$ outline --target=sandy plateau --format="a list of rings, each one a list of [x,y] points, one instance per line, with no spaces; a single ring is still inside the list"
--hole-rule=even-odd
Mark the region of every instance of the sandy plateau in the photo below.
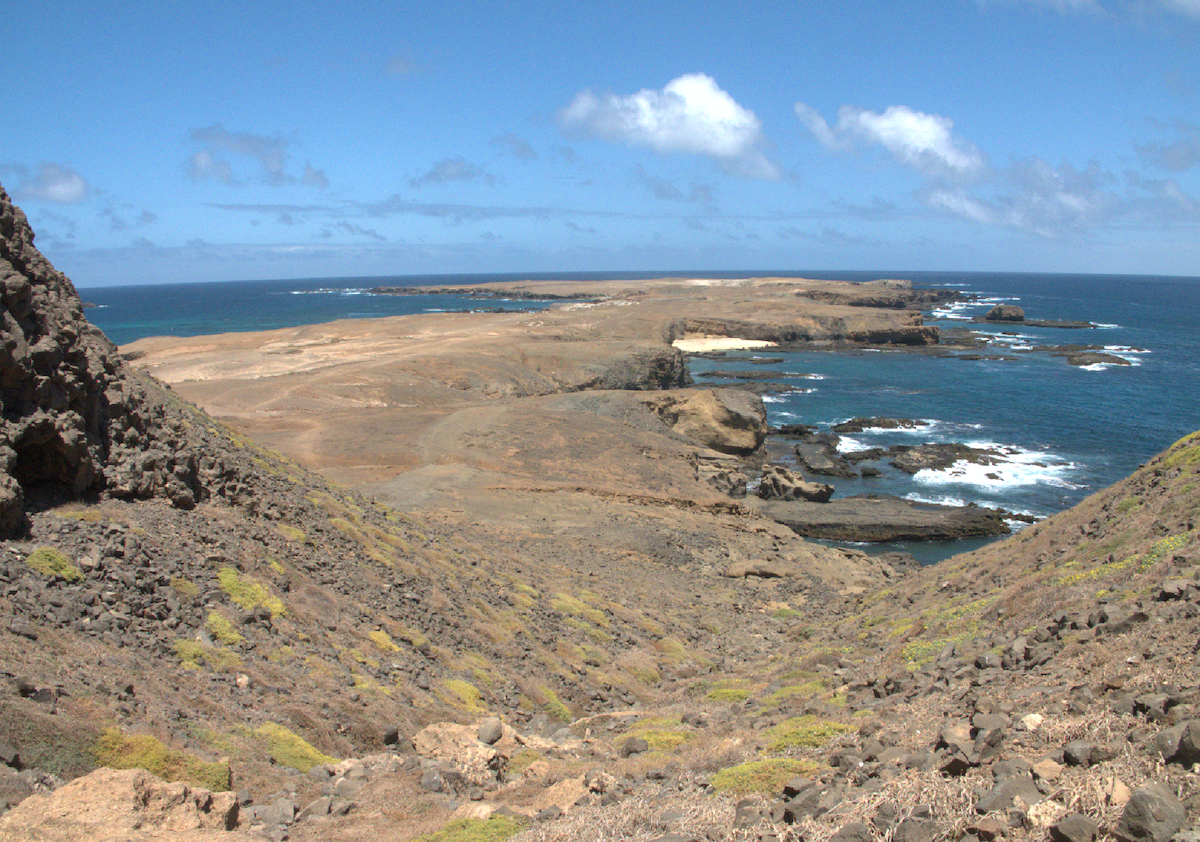
[[[469,533],[484,546],[499,541],[551,562],[564,554],[589,555],[598,563],[630,564],[647,557],[677,564],[697,561],[715,574],[744,561],[779,564],[799,576],[861,587],[860,565],[846,565],[844,552],[810,544],[705,482],[697,466],[731,459],[676,423],[666,407],[689,395],[682,351],[764,346],[797,341],[828,344],[877,341],[922,344],[937,336],[914,311],[820,303],[805,294],[815,291],[867,297],[880,287],[768,278],[734,282],[667,279],[589,284],[544,282],[494,285],[499,290],[596,298],[536,312],[440,314],[339,322],[258,333],[140,340],[121,349],[127,358],[218,418],[339,483],[354,487],[401,511],[419,510]]]

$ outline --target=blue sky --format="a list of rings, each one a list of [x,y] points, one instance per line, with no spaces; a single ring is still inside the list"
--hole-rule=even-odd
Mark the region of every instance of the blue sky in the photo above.
[[[844,269],[1099,272],[1200,275],[1200,0],[962,0],[720,3],[402,2],[32,2],[5,10],[5,119],[0,122],[0,181],[31,219],[43,252],[81,287],[120,283],[440,273],[703,269],[796,270]]]

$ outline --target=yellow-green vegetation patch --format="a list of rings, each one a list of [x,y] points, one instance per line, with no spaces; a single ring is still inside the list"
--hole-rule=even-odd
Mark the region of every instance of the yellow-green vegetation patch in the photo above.
[[[475,686],[465,680],[455,679],[447,679],[442,682],[442,686],[446,692],[439,695],[448,703],[464,709],[472,713],[479,713],[486,712],[486,708],[483,704],[480,692]]]
[[[242,659],[232,652],[203,644],[197,641],[186,639],[176,639],[173,644],[173,648],[183,667],[187,669],[200,669],[202,665],[206,665],[215,672],[226,672],[242,666]]]
[[[1200,430],[1184,437],[1175,443],[1169,450],[1169,454],[1164,463],[1165,468],[1188,466],[1200,463]]]
[[[803,616],[802,612],[794,608],[788,607],[783,607],[772,611],[770,616],[776,619],[797,619]]]
[[[266,606],[274,616],[282,616],[286,614],[285,606],[279,598],[274,596],[266,586],[251,579],[242,577],[234,567],[224,566],[218,570],[218,578],[220,586],[235,604],[249,612],[259,606]]]
[[[544,706],[547,713],[554,720],[565,723],[570,723],[573,718],[571,712],[561,700],[552,688],[545,686],[539,688],[544,700]]]
[[[507,779],[514,780],[524,773],[532,764],[543,759],[543,755],[539,752],[532,749],[525,748],[515,753],[509,760],[506,771]]]
[[[420,648],[428,643],[428,638],[419,631],[402,624],[397,624],[394,630],[399,638],[406,641],[414,648]]]
[[[392,639],[386,631],[381,629],[370,632],[368,636],[371,640],[381,651],[389,653],[399,651],[399,647]]]
[[[452,821],[439,831],[417,837],[413,842],[503,842],[523,830],[525,826],[524,822],[508,816],[493,815],[486,819],[461,819]]]
[[[268,753],[279,766],[294,768],[305,773],[320,764],[330,764],[338,762],[336,758],[323,754],[301,737],[280,724],[269,722],[256,729],[255,734],[266,743]]]
[[[711,701],[726,703],[735,703],[745,701],[751,694],[750,688],[726,687],[720,687],[712,690],[706,694],[706,698]]]
[[[83,574],[67,555],[56,549],[48,547],[39,547],[26,557],[25,562],[32,569],[46,576],[61,578],[69,582],[75,582],[83,579]]]
[[[770,728],[765,733],[769,751],[778,752],[801,748],[823,748],[832,737],[851,731],[851,726],[841,723],[819,719],[812,715],[790,718]]]
[[[711,778],[711,784],[715,790],[736,795],[759,793],[775,797],[789,780],[798,775],[812,774],[820,767],[811,761],[782,758],[776,758],[749,762],[720,770]]]
[[[233,645],[243,641],[244,637],[237,631],[230,620],[223,615],[214,610],[209,613],[205,623],[206,628],[218,642],[227,645]]]
[[[669,751],[687,743],[694,739],[695,735],[684,727],[679,717],[652,717],[637,722],[631,727],[626,735],[617,739],[617,743],[622,743],[629,736],[638,737],[646,740],[651,750],[660,751]]]
[[[580,599],[564,593],[558,593],[551,599],[551,607],[560,613],[584,618],[592,624],[604,628],[610,627],[610,619],[601,611],[588,605]]]
[[[287,540],[296,543],[306,543],[307,537],[303,530],[293,526],[285,524],[277,524],[275,529]]]
[[[1095,580],[1119,572],[1145,573],[1148,569],[1168,555],[1186,546],[1190,540],[1189,534],[1176,534],[1159,540],[1144,554],[1135,554],[1123,559],[1104,563],[1092,568],[1069,573],[1054,580],[1058,585],[1072,585]]]
[[[795,697],[810,698],[826,691],[826,684],[821,678],[813,678],[802,683],[793,684],[782,687],[769,695],[763,700],[765,704],[776,705],[787,699]]]
[[[144,769],[168,781],[182,781],[217,792],[229,790],[231,783],[229,763],[204,761],[188,753],[170,749],[157,739],[146,734],[125,734],[115,727],[105,730],[93,746],[92,751],[98,765],[115,769]]]
[[[170,584],[180,595],[188,597],[194,597],[198,595],[200,590],[198,585],[193,581],[181,576],[171,577]]]

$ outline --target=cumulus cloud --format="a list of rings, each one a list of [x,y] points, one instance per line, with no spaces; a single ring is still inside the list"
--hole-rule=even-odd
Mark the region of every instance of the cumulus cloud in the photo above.
[[[651,148],[659,152],[682,152],[707,156],[716,159],[733,171],[747,176],[772,179],[780,177],[778,169],[761,150],[763,142],[760,122],[753,112],[740,105],[709,76],[697,73],[676,77],[660,90],[644,89],[628,96],[609,94],[597,95],[589,89],[579,93],[559,115],[560,124],[565,130]]]
[[[497,184],[497,177],[480,167],[467,161],[461,157],[445,158],[435,164],[429,171],[418,177],[409,179],[409,186],[416,188],[459,181],[464,182],[481,182],[491,185]]]
[[[20,199],[35,199],[63,204],[77,204],[87,199],[92,191],[88,181],[68,166],[48,162],[39,163],[33,175],[24,179],[14,192]]]
[[[962,179],[976,177],[986,170],[986,157],[974,146],[953,134],[953,121],[940,115],[923,113],[904,106],[892,106],[879,113],[846,105],[839,109],[837,123],[832,126],[814,109],[802,103],[796,103],[795,112],[802,123],[822,145],[832,149],[848,148],[860,142],[884,147],[897,161],[926,175]]]

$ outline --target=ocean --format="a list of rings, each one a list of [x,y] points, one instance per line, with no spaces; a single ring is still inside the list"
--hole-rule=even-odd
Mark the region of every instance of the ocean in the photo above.
[[[120,345],[151,335],[184,336],[278,328],[336,320],[464,309],[528,309],[548,306],[544,302],[481,300],[452,296],[378,296],[365,293],[370,287],[474,284],[505,280],[592,280],[601,278],[794,276],[856,281],[904,277],[920,287],[953,288],[979,299],[930,312],[925,321],[940,328],[977,330],[988,344],[972,358],[934,356],[900,350],[826,350],[731,352],[721,359],[694,358],[689,365],[698,383],[715,382],[704,375],[715,369],[764,371],[795,389],[764,396],[772,424],[804,423],[824,429],[855,416],[903,418],[920,422],[914,429],[865,431],[842,438],[842,450],[930,442],[957,442],[1001,450],[1008,462],[986,467],[965,464],[909,475],[876,461],[880,476],[829,480],[839,494],[886,493],[931,502],[976,503],[1042,518],[1066,508],[1123,477],[1183,435],[1200,428],[1200,278],[1045,274],[897,272],[679,272],[584,273],[336,278],[96,288],[81,289],[89,319]],[[998,302],[1022,306],[1029,320],[1087,321],[1098,327],[1085,330],[971,323]],[[1130,365],[1073,366],[1043,348],[1073,344],[1100,345]],[[928,564],[980,542],[874,545],[869,551],[904,549]],[[778,362],[751,363],[755,357],[779,358]]]

